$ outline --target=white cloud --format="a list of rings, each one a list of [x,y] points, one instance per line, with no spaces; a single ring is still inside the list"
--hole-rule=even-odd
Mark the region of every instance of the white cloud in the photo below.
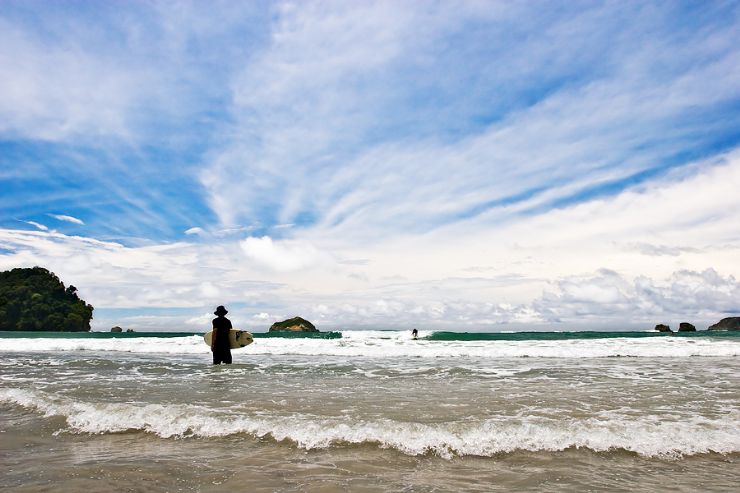
[[[242,234],[255,229],[255,226],[237,226],[235,227],[223,228],[215,231],[214,235],[218,237],[228,237]]]
[[[211,322],[214,317],[214,315],[210,313],[205,313],[198,316],[187,319],[184,323],[187,325],[195,327],[207,328]]]
[[[76,136],[127,136],[129,112],[137,99],[136,93],[145,89],[152,81],[151,77],[118,58],[98,56],[93,45],[84,46],[68,38],[58,38],[54,44],[47,43],[34,34],[0,18],[0,91],[4,96],[0,101],[0,133],[54,141]],[[90,29],[80,25],[68,26],[78,33],[86,32],[90,35]]]
[[[48,227],[40,223],[33,221],[28,220],[30,221],[23,220],[22,222],[33,226],[40,230],[44,231],[48,231]]]
[[[279,287],[274,283],[261,281],[243,267],[243,255],[237,245],[211,245],[180,243],[133,247],[55,232],[30,231],[0,229],[0,270],[39,265],[56,272],[64,282],[78,287],[83,298],[99,308],[201,307],[205,304],[222,304],[242,300],[241,293],[248,291],[265,296]]]
[[[221,292],[219,288],[212,283],[214,282],[205,282],[200,284],[200,293],[202,297],[208,300],[212,300],[217,299],[221,296]]]
[[[198,227],[192,227],[183,232],[187,235],[200,235],[204,234],[204,230],[202,228]]]
[[[701,251],[696,248],[677,246],[661,245],[655,245],[647,243],[637,243],[625,246],[628,248],[634,249],[646,255],[659,256],[667,255],[674,256],[678,256],[685,253],[698,253]]]
[[[14,14],[12,7],[0,15],[0,94],[0,134],[56,142],[86,143],[96,146],[110,144],[112,140],[129,144],[161,134],[152,131],[171,118],[189,118],[193,109],[209,106],[225,87],[222,78],[231,68],[223,66],[223,60],[236,60],[261,24],[257,5],[228,2],[211,2],[207,7],[192,3],[181,3],[177,7],[143,3],[129,3],[114,9],[43,9],[34,13],[31,20]],[[209,50],[198,50],[199,43],[206,43]]]
[[[267,235],[262,237],[249,237],[240,242],[240,246],[247,257],[259,265],[280,272],[289,272],[312,268],[329,261],[329,256],[319,251],[311,244],[300,241],[281,240],[275,241]]]
[[[651,324],[667,321],[676,324],[680,321],[710,321],[738,309],[737,302],[740,297],[740,282],[733,275],[723,276],[711,268],[701,272],[685,270],[673,272],[669,278],[656,280],[645,276],[639,276],[631,282],[614,272],[603,271],[594,276],[583,276],[567,278],[557,281],[555,292],[548,291],[534,303],[534,308],[548,320],[580,321],[605,320],[629,323],[644,322],[646,328],[651,328]]]
[[[709,39],[700,30],[678,40],[670,28],[656,30],[653,21],[663,16],[658,8],[637,12],[606,3],[561,16],[555,11],[532,19],[532,30],[542,22],[544,31],[512,41],[510,29],[491,29],[487,37],[474,37],[450,48],[449,37],[461,34],[468,19],[499,27],[530,17],[523,6],[437,5],[418,10],[412,3],[380,2],[358,8],[330,2],[318,5],[308,2],[277,8],[270,46],[255,56],[233,83],[234,139],[215,154],[202,176],[214,210],[225,224],[233,224],[269,208],[277,221],[290,223],[305,215],[314,218],[323,233],[370,243],[381,237],[420,233],[492,210],[495,224],[511,218],[514,213],[530,211],[654,168],[706,134],[706,120],[685,117],[688,112],[734,101],[740,94],[735,79],[740,54],[732,45],[731,27],[716,30]],[[473,80],[459,80],[429,59],[455,67],[455,49],[471,49],[477,41],[491,47]],[[449,104],[431,108],[431,118],[420,117],[425,94],[409,94],[405,84],[412,80],[418,90],[434,88],[434,96]],[[517,88],[545,93],[536,103],[522,105],[515,93],[509,101],[492,87],[515,92]],[[478,116],[476,106],[491,106],[490,124],[471,125]],[[403,133],[387,129],[379,122],[403,122],[410,120]],[[449,135],[452,120],[473,128]],[[414,136],[413,129],[431,125],[431,135]],[[656,59],[674,68],[655,74]],[[550,81],[561,77],[578,79],[569,85]]]
[[[51,217],[64,222],[69,222],[80,225],[84,225],[85,223],[81,220],[75,217],[67,215],[57,214],[47,214]]]
[[[474,329],[511,325],[584,324],[588,326],[630,323],[641,328],[678,315],[695,322],[716,320],[736,308],[740,270],[737,260],[740,243],[734,224],[740,224],[740,199],[735,192],[740,184],[740,159],[733,153],[724,159],[695,163],[688,172],[669,175],[617,195],[493,225],[487,214],[421,235],[379,237],[371,244],[357,243],[353,237],[334,237],[321,230],[299,229],[292,239],[277,240],[268,236],[221,240],[215,243],[176,243],[133,247],[50,231],[0,230],[0,269],[38,265],[48,267],[68,283],[76,285],[85,299],[100,309],[163,307],[189,308],[193,312],[131,321],[130,327],[175,328],[216,305],[242,303],[269,308],[234,310],[242,320],[269,321],[282,313],[303,315],[327,328],[423,326]],[[680,245],[680,250],[661,255],[643,245],[656,245],[659,253],[665,245]],[[121,321],[111,317],[93,320],[96,324]]]

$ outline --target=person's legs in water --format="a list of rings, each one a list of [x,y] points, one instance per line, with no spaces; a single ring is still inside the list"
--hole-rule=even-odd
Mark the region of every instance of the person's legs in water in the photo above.
[[[232,364],[232,358],[230,350],[214,350],[212,354],[213,354],[213,364],[216,365],[223,363],[226,364]]]

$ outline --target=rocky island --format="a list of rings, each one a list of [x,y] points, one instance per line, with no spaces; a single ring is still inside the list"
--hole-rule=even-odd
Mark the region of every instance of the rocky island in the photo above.
[[[66,286],[55,274],[41,267],[17,268],[8,271],[0,272],[0,331],[90,331],[90,324],[94,308],[79,297],[75,285]]]
[[[733,331],[740,330],[740,317],[728,317],[721,320],[717,323],[709,326],[707,330],[726,330]]]
[[[696,327],[692,324],[687,322],[681,322],[678,331],[681,332],[694,332],[696,331]]]
[[[269,332],[283,331],[298,332],[319,332],[319,330],[310,322],[300,317],[294,317],[274,324],[269,328]]]
[[[707,330],[712,331],[740,331],[740,317],[727,317],[708,327]],[[678,332],[696,332],[697,330],[695,326],[688,322],[681,322],[679,325]],[[665,324],[657,324],[654,329],[659,332],[666,332],[671,333],[673,332],[669,326]]]

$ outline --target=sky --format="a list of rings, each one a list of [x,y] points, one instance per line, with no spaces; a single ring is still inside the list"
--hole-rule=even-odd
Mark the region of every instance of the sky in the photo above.
[[[701,329],[723,317],[740,314],[740,8],[738,1],[561,2],[474,1],[54,2],[0,1],[0,270],[38,265],[50,269],[95,307],[93,329],[107,331],[113,325],[140,330],[207,331],[216,305],[226,305],[235,326],[262,332],[274,321],[300,314],[324,330],[364,328],[459,330],[651,329],[657,323],[691,322]]]

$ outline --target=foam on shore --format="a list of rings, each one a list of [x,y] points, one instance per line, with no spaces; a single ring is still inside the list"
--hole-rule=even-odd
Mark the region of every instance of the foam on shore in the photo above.
[[[699,416],[688,419],[657,418],[649,416],[636,417],[612,412],[585,419],[529,417],[521,418],[499,416],[484,420],[426,424],[380,419],[370,421],[341,418],[324,418],[299,414],[269,416],[244,414],[232,409],[214,410],[187,404],[172,405],[73,401],[69,398],[16,388],[2,388],[0,392],[0,403],[16,405],[42,413],[45,417],[60,416],[66,420],[68,432],[97,434],[131,432],[147,432],[163,438],[218,437],[240,434],[286,442],[304,449],[318,449],[341,445],[371,444],[383,448],[390,448],[409,455],[433,454],[446,458],[458,456],[488,456],[520,450],[533,451],[560,451],[571,448],[586,448],[596,452],[626,451],[649,457],[675,458],[697,454],[714,453],[726,454],[740,452],[740,429],[736,424],[740,419],[740,412],[733,410],[729,415],[714,419]]]

